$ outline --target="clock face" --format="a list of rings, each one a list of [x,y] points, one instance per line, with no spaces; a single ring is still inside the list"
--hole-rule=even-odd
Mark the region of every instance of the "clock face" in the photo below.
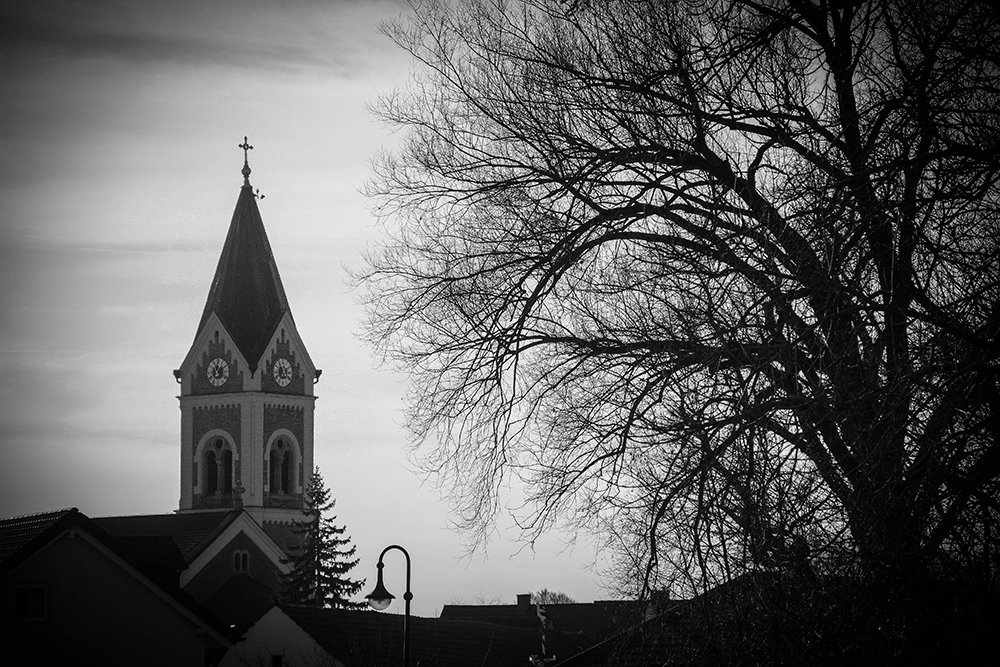
[[[207,370],[207,377],[210,383],[215,386],[221,386],[226,383],[229,376],[229,367],[226,361],[221,358],[215,358],[210,363]]]
[[[278,385],[283,387],[288,385],[292,378],[292,367],[288,360],[284,358],[280,358],[273,364],[273,376]]]

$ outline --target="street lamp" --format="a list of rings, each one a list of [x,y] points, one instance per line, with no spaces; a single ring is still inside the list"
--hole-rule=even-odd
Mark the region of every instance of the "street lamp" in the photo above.
[[[383,550],[379,557],[377,565],[377,582],[373,591],[366,596],[369,606],[377,611],[382,611],[388,608],[394,597],[384,586],[383,577],[383,570],[384,566],[383,559],[387,552],[393,549],[401,551],[406,559],[406,590],[403,597],[405,603],[403,633],[403,667],[409,667],[409,628],[410,604],[413,596],[410,590],[411,565],[409,555],[405,549],[398,545],[390,545]]]

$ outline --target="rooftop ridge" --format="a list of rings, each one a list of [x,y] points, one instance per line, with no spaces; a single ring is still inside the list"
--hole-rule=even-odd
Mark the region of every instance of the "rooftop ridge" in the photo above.
[[[62,514],[75,511],[79,512],[78,508],[74,507],[65,507],[63,508],[43,511],[0,518],[0,521],[11,521],[42,517],[51,515]]]
[[[178,510],[173,510],[166,512],[144,513],[138,513],[114,515],[103,515],[92,518],[99,519],[133,518],[138,517],[150,517],[173,516],[181,514]],[[227,513],[233,511],[233,508],[212,508],[208,509],[200,510],[196,512],[184,512],[184,514],[189,514],[198,513],[202,514],[221,513]]]

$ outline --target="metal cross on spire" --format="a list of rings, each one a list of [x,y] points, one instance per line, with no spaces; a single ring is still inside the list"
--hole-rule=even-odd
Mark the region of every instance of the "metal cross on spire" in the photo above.
[[[244,187],[250,187],[249,177],[251,170],[248,164],[248,152],[253,149],[253,145],[249,145],[247,136],[245,136],[243,143],[238,145],[238,147],[243,149],[244,153],[244,165],[241,173],[244,177]]]

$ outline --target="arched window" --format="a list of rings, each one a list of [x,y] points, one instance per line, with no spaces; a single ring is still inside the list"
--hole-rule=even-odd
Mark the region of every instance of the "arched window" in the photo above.
[[[273,494],[287,494],[291,492],[291,482],[293,455],[291,446],[282,438],[278,438],[272,445],[268,458],[268,484],[269,492]]]
[[[218,490],[218,479],[217,458],[214,451],[210,450],[205,454],[205,485],[204,494],[215,494]]]
[[[272,449],[269,458],[269,489],[270,493],[279,493],[280,491],[279,487],[280,471],[278,452],[274,449]]]
[[[275,436],[269,445],[264,460],[263,480],[267,487],[267,492],[276,502],[284,502],[285,499],[280,499],[276,496],[289,496],[295,493],[301,481],[301,457],[295,439],[287,434]]]
[[[281,492],[286,494],[290,492],[290,485],[291,467],[292,463],[290,450],[285,452],[282,458],[281,469]]]
[[[232,492],[233,488],[233,452],[229,449],[225,449],[222,454],[223,468],[223,478],[222,482],[223,492],[228,493]]]
[[[235,467],[238,463],[237,454],[232,443],[225,438],[213,435],[204,445],[194,467],[194,486],[202,497],[206,498],[231,493],[236,486],[237,478]]]

